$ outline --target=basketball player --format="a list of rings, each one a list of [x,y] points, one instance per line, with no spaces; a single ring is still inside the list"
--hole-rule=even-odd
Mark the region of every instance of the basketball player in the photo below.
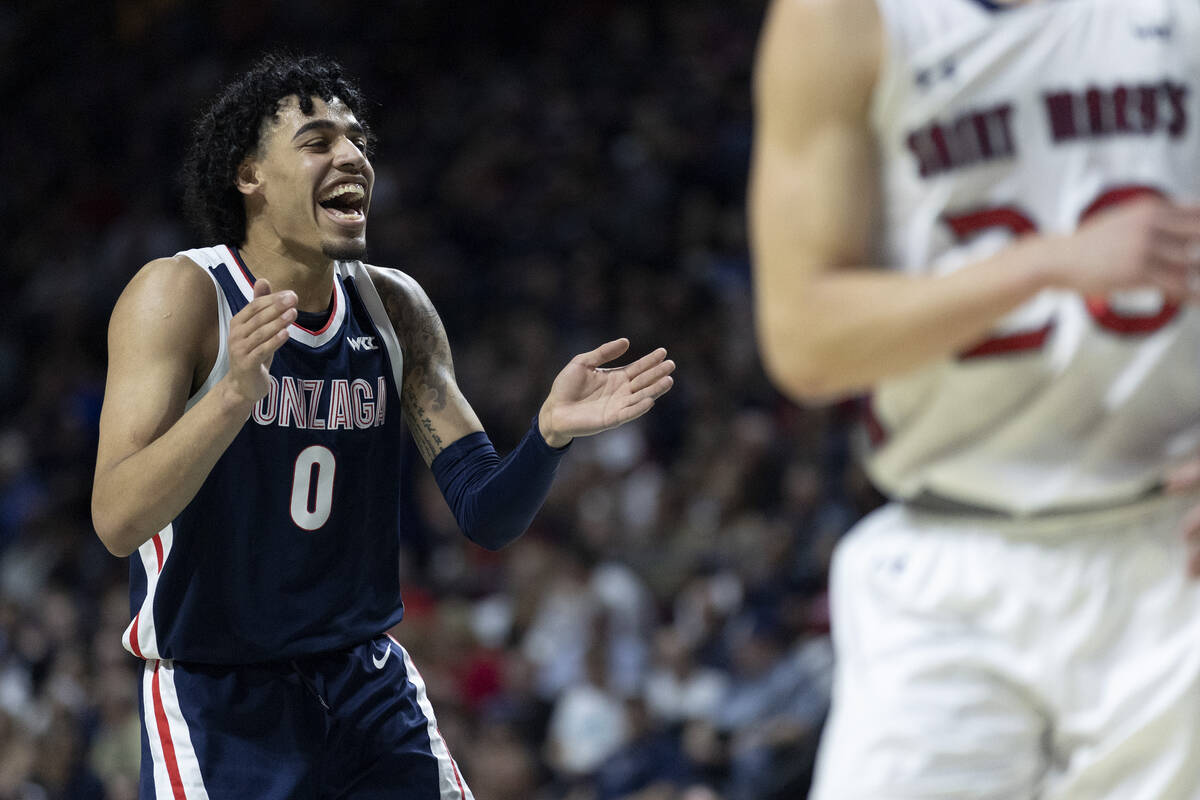
[[[216,244],[150,262],[133,278],[115,306],[109,332],[110,360],[93,497],[95,530],[111,552],[131,558],[132,620],[124,636],[127,649],[144,660],[142,798],[472,798],[437,728],[420,674],[403,648],[383,633],[401,620],[398,528],[402,417],[467,536],[491,549],[521,535],[546,496],[563,448],[572,440],[640,417],[671,386],[673,365],[661,348],[623,368],[602,368],[628,349],[622,338],[574,358],[559,374],[523,441],[501,460],[456,383],[446,334],[426,294],[404,273],[361,263],[374,178],[361,97],[335,65],[321,60],[268,57],[228,87],[197,125],[186,170],[187,199]]]
[[[1192,0],[1048,0],[1020,3],[962,0],[773,0],[758,53],[751,205],[758,325],[766,370],[782,391],[803,402],[869,391],[867,472],[892,501],[860,523],[839,548],[830,578],[837,669],[833,711],[823,739],[814,796],[823,800],[946,798],[1178,800],[1200,798],[1200,586],[1188,579],[1180,524],[1196,497],[1162,492],[1166,474],[1200,444],[1200,316],[1194,304],[1200,232],[1200,5]]]

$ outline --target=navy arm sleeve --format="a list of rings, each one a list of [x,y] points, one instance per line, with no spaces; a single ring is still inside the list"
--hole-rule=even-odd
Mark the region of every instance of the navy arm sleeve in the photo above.
[[[488,549],[497,550],[512,542],[525,531],[544,502],[563,454],[570,447],[553,448],[541,437],[536,418],[518,446],[502,460],[485,432],[472,433],[457,440],[436,456],[431,465],[433,474],[462,531],[473,541]]]

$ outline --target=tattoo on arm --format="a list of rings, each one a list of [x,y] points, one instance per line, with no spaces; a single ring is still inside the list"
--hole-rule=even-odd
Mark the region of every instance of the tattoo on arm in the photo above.
[[[409,426],[419,451],[425,461],[431,462],[444,447],[442,440],[412,387],[406,386],[403,395],[404,408],[410,422]]]
[[[377,281],[377,288],[404,350],[403,385],[401,392],[405,416],[409,423],[410,432],[423,459],[429,464],[446,446],[429,412],[444,411],[447,401],[449,380],[453,379],[453,363],[445,330],[435,310],[426,298],[405,292],[401,286],[391,280]]]

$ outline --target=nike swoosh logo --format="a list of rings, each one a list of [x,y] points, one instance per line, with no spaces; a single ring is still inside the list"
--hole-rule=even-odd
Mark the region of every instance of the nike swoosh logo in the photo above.
[[[390,645],[387,645],[384,654],[381,658],[372,653],[372,662],[377,669],[382,669],[386,663],[391,654],[391,650]]]

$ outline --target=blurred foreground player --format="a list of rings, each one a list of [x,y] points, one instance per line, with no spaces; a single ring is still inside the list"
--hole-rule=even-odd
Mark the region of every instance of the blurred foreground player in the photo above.
[[[776,385],[800,401],[871,391],[867,470],[892,502],[860,523],[839,548],[830,580],[837,668],[833,711],[823,739],[814,796],[823,800],[970,798],[1065,800],[1176,800],[1200,798],[1200,585],[1188,578],[1185,533],[1194,533],[1194,495],[1165,492],[1169,474],[1200,444],[1200,315],[1194,305],[1200,256],[1200,5],[1192,0],[1051,0],[1023,3],[956,0],[774,0],[760,44],[751,204],[759,330],[765,364]]]
[[[626,352],[628,341],[616,340],[575,358],[558,375],[529,432],[515,450],[501,461],[456,383],[446,335],[426,294],[403,272],[362,264],[373,177],[361,97],[335,65],[319,60],[269,57],[229,86],[197,126],[186,169],[187,201],[217,245],[150,262],[133,278],[116,305],[109,330],[110,359],[93,499],[95,529],[110,551],[131,558],[132,621],[125,635],[125,647],[144,660],[142,798],[472,798],[440,734],[419,673],[402,647],[383,633],[401,620],[399,503],[402,416],[466,535],[488,548],[499,548],[522,534],[546,495],[562,451],[571,439],[620,425],[645,413],[671,385],[673,364],[660,349],[619,370],[600,366]]]

